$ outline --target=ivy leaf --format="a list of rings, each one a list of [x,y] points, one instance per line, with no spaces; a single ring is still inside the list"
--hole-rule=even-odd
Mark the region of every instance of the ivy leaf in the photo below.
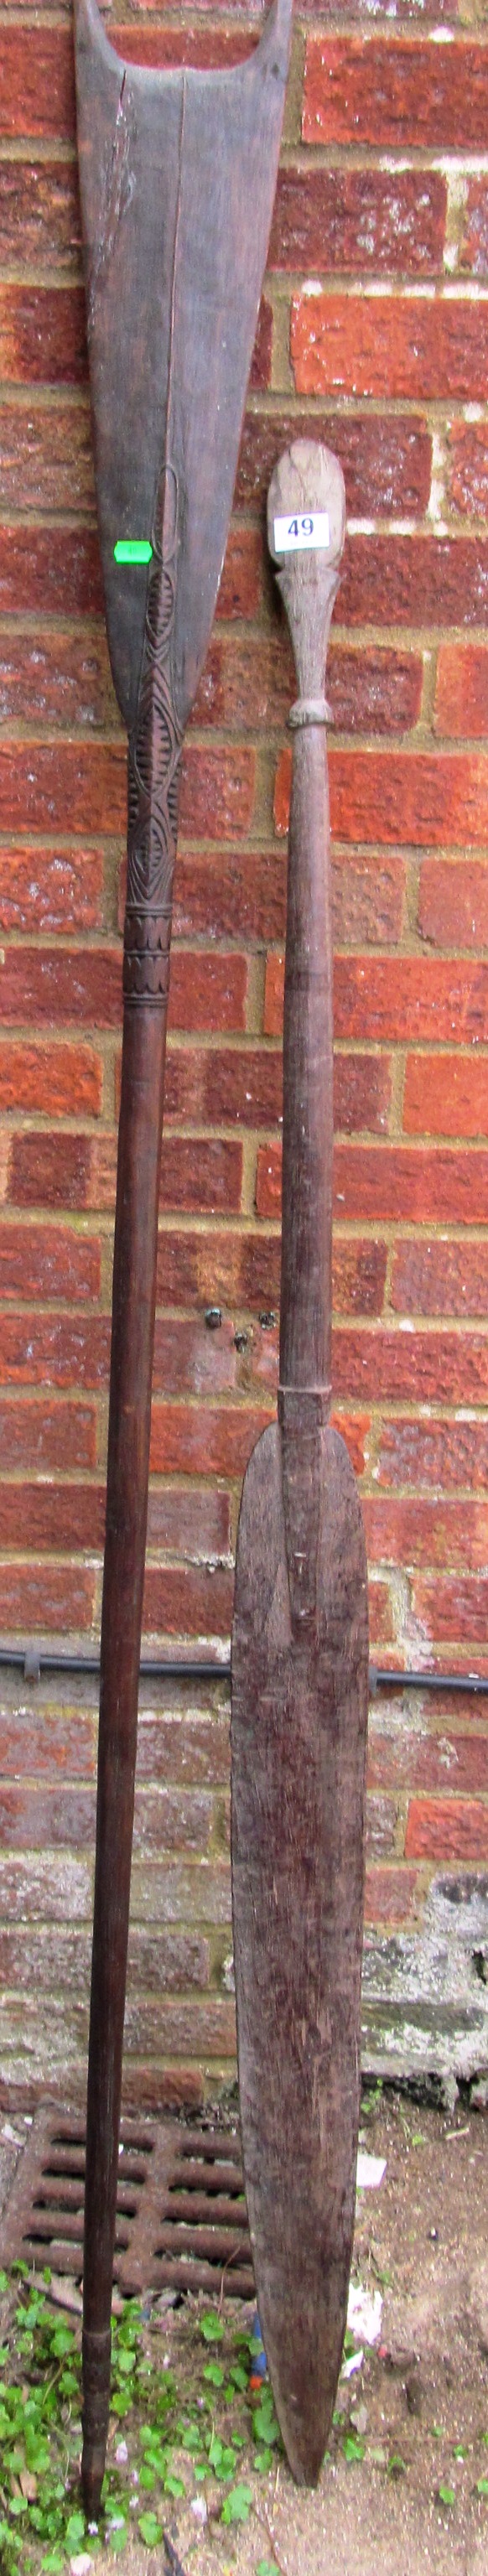
[[[203,2339],[209,2343],[219,2342],[223,2339],[224,2329],[222,2322],[215,2312],[209,2311],[201,2320],[200,2329]]]
[[[484,2498],[488,2498],[488,2478],[482,2476],[476,2483],[476,2493]]]
[[[447,2507],[452,2507],[455,2503],[455,2491],[450,2487],[444,2484],[439,2484],[437,2491],[439,2500]]]
[[[154,2547],[161,2543],[163,2536],[163,2529],[156,2516],[152,2511],[144,2514],[139,2518],[138,2525],[142,2538],[148,2547]]]
[[[249,2487],[243,2484],[239,2484],[228,2493],[222,2508],[221,2520],[224,2524],[239,2523],[247,2523],[252,2504],[252,2492]]]
[[[203,2379],[215,2387],[219,2387],[223,2384],[224,2376],[223,2367],[216,2362],[209,2362],[203,2367]],[[247,2375],[244,2371],[238,2385],[247,2386]]]

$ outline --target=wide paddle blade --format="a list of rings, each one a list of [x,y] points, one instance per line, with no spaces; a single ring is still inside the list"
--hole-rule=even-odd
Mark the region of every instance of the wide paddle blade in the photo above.
[[[315,1618],[299,1643],[291,1631],[279,1426],[272,1424],[258,1440],[245,1475],[239,1527],[232,1655],[232,1854],[240,2097],[247,2202],[261,2326],[277,2410],[290,2465],[298,2482],[316,2483],[326,2445],[340,2366],[353,2233],[359,2084],[358,2034],[361,1966],[364,1771],[367,1703],[367,1604],[365,1547],[354,1475],[343,1442],[331,1428],[318,1433],[316,1466],[319,1510]]]
[[[148,584],[147,566],[117,561],[113,551],[120,542],[152,543],[159,488],[165,467],[177,496],[177,578],[172,637],[172,698],[178,728],[184,730],[205,658],[227,538],[241,426],[274,198],[288,59],[292,0],[275,0],[258,46],[242,64],[223,71],[161,70],[123,63],[107,39],[95,0],[76,0],[77,115],[97,497],[108,635],[115,689],[130,734],[135,721],[142,659]]]

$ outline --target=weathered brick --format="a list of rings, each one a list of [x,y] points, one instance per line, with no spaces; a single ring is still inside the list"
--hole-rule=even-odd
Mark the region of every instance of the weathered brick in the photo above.
[[[127,1998],[125,2029],[125,2043],[128,2052],[167,2050],[172,2054],[188,2054],[197,2058],[235,2058],[236,2043],[235,2000],[221,1997],[189,2002],[172,1998],[166,2000],[163,1993],[156,2005],[139,1994]]]
[[[488,423],[484,420],[474,423],[461,420],[453,423],[448,433],[449,495],[452,506],[462,514],[471,517],[484,518],[488,501]]]
[[[104,634],[92,626],[88,635],[39,626],[34,637],[28,629],[0,633],[0,718],[13,727],[24,721],[27,707],[30,723],[44,725],[48,730],[59,725],[63,730],[117,728],[118,717]]]
[[[194,1568],[179,1569],[147,1566],[144,1593],[144,1626],[148,1631],[183,1637],[215,1635],[228,1637],[232,1624],[233,1578],[231,1571],[207,1568],[204,1573]]]
[[[187,1716],[179,1709],[170,1715],[163,1711],[155,1717],[141,1710],[138,1727],[137,1777],[143,1783],[202,1784],[205,1788],[220,1787],[228,1789],[230,1773],[230,1706],[226,1716]]]
[[[81,509],[93,514],[95,505],[94,476],[88,390],[84,402],[77,389],[76,396],[68,396],[64,402],[58,394],[55,402],[36,396],[35,405],[20,404],[11,394],[0,402],[0,446],[2,458],[2,495],[4,511],[45,512],[52,509],[71,514]],[[34,197],[33,221],[37,246],[37,180],[42,192],[46,186],[45,173],[54,172],[56,189],[72,184],[72,165],[39,163],[35,172],[16,160],[3,162],[0,171],[0,190],[5,173],[14,173],[14,187],[22,182],[18,175],[25,172]],[[61,264],[63,260],[62,231],[56,238]],[[71,529],[69,552],[74,538]]]
[[[476,1137],[486,1136],[488,1120],[488,1059],[422,1054],[407,1059],[403,1113],[403,1124],[406,1133],[419,1134]]]
[[[394,1789],[457,1790],[460,1796],[488,1791],[488,1743],[486,1735],[454,1733],[451,1726],[440,1733],[421,1736],[395,1731],[394,1737],[369,1735],[368,1773],[372,1786]]]
[[[27,931],[31,936],[37,930],[47,933],[94,929],[100,927],[103,880],[103,864],[100,852],[90,848],[72,850],[24,846],[0,849],[0,930]]]
[[[408,1816],[405,1845],[406,1857],[449,1862],[463,1860],[469,1863],[488,1859],[488,1807],[475,1800],[451,1797],[439,1799],[418,1798],[411,1801]]]
[[[265,730],[286,720],[295,687],[291,651],[284,635],[238,639],[219,630],[212,639],[196,703],[196,723]],[[334,720],[342,730],[390,732],[410,729],[418,720],[422,686],[422,660],[417,654],[372,647],[356,651],[332,645],[327,670],[328,692]],[[81,669],[80,704],[87,693]],[[0,686],[3,665],[0,657]]]
[[[412,1237],[396,1242],[390,1297],[393,1308],[400,1313],[443,1315],[458,1317],[473,1315],[484,1317],[488,1315],[488,1272],[484,1242],[477,1243],[465,1238],[462,1243],[434,1238],[426,1242]]]
[[[334,395],[339,385],[346,395],[401,398],[411,393],[412,399],[484,398],[488,352],[488,301],[469,302],[461,296],[437,301],[427,298],[306,293],[292,300],[290,350],[297,394]]]
[[[488,191],[485,174],[477,174],[468,179],[467,185],[463,235],[461,249],[461,266],[477,277],[486,277],[488,270]]]
[[[396,1145],[337,1145],[334,1156],[334,1207],[341,1220],[400,1224],[404,1222],[484,1223],[488,1214],[488,1152],[480,1150],[468,1155],[447,1149],[410,1148]],[[256,1206],[259,1217],[278,1217],[281,1203],[281,1146],[272,1144],[257,1150]]]
[[[270,1408],[227,1404],[218,1410],[207,1404],[164,1404],[157,1400],[153,1401],[151,1435],[151,1465],[154,1471],[167,1474],[215,1474],[239,1478],[243,1476],[251,1449],[270,1418]]]
[[[281,1246],[279,1235],[263,1236],[262,1232],[216,1232],[203,1236],[172,1230],[159,1235],[158,1256],[158,1298],[171,1304],[197,1304],[209,1307],[219,1303],[258,1312],[279,1304]],[[337,1311],[376,1314],[382,1311],[386,1266],[386,1245],[367,1238],[361,1242],[339,1241],[336,1234],[333,1252],[333,1295]]]
[[[29,29],[29,42],[26,48],[22,25],[3,28],[2,43],[4,85],[4,133],[9,138],[26,136],[73,141],[75,130],[74,65],[71,32],[59,27],[37,25]],[[184,25],[170,29],[111,24],[111,41],[127,60],[159,65],[194,64],[198,67],[217,66],[241,60],[248,50],[248,39],[240,29],[219,27],[217,31]]]
[[[405,885],[405,861],[397,852],[377,854],[364,853],[357,858],[344,849],[332,857],[332,913],[335,948],[345,947],[393,945],[401,931]],[[266,978],[265,1033],[275,1035],[281,1033],[283,1004],[283,962],[271,956],[267,962]],[[288,827],[287,774],[280,764],[277,775],[276,814],[278,830],[284,833]],[[279,919],[269,936],[280,937]],[[284,888],[283,884],[283,928],[285,913]],[[276,978],[276,994],[273,1002],[274,980]]]
[[[253,390],[265,390],[271,383],[273,332],[273,316],[272,309],[267,299],[263,296],[261,301],[249,381]]]
[[[122,2072],[122,2109],[129,2114],[160,2116],[165,2111],[173,2113],[192,2112],[193,2116],[202,2108],[204,2100],[204,2086],[201,2072],[193,2066],[162,2064],[159,2058],[155,2062],[142,2063],[136,2059],[124,2060]]]
[[[420,935],[440,949],[451,949],[455,951],[488,949],[488,881],[485,861],[456,859],[455,863],[428,857],[421,862],[418,907],[418,927]]]
[[[431,1495],[434,1490],[470,1489],[484,1493],[488,1479],[488,1424],[484,1421],[415,1420],[390,1417],[382,1422],[378,1466],[379,1483],[395,1490],[404,1485],[412,1489],[423,1488]]]
[[[402,1866],[379,1867],[371,1863],[366,1868],[365,1891],[365,1925],[386,1925],[399,1926],[410,1923],[421,1901],[422,1887],[420,1872]]]
[[[71,161],[47,156],[30,163],[27,158],[5,158],[0,165],[0,262],[2,266],[17,262],[24,268],[31,266],[78,274],[81,249],[81,224],[75,164]]]
[[[25,1563],[4,1561],[0,1570],[2,1617],[7,1631],[34,1630],[61,1633],[91,1628],[94,1615],[94,1577],[92,1571],[69,1565],[38,1564],[31,1555]],[[3,1796],[0,1790],[0,1810]]]
[[[3,382],[84,384],[87,374],[85,301],[82,287],[57,287],[53,289],[35,285],[2,285],[0,289],[0,368]]]
[[[408,1403],[444,1401],[447,1388],[451,1403],[486,1403],[488,1396],[488,1343],[482,1334],[417,1331],[415,1336],[376,1327],[356,1333],[352,1328],[336,1328],[334,1339],[334,1387],[337,1397],[396,1400],[402,1399]]]
[[[44,619],[47,611],[72,617],[103,613],[103,596],[98,539],[92,526],[37,527],[13,523],[0,526],[0,612],[18,615],[25,612],[40,613]],[[217,614],[225,618],[254,616],[259,603],[262,574],[262,549],[258,530],[238,524],[230,533],[217,604]],[[17,492],[17,506],[23,506],[21,481]],[[67,489],[64,506],[73,510],[74,493],[70,503]],[[42,506],[49,506],[49,486]],[[56,507],[56,484],[50,498]],[[56,458],[56,436],[53,432],[53,453]],[[30,506],[37,506],[33,491]],[[25,451],[21,444],[20,462]]]
[[[88,1134],[62,1134],[56,1138],[39,1130],[33,1135],[27,1131],[13,1136],[10,1152],[8,1198],[14,1206],[113,1209],[115,1203],[116,1139],[113,1133],[96,1147]],[[168,1134],[163,1137],[163,1157],[160,1207],[212,1214],[217,1211],[238,1213],[241,1201],[242,1149],[235,1141],[175,1138]]]
[[[3,1481],[0,1497],[0,1546],[5,1549],[25,1549],[27,1531],[32,1554],[54,1551],[72,1554],[87,1551],[92,1561],[95,1549],[101,1554],[104,1540],[105,1518],[105,1487],[89,1484],[55,1484],[41,1479],[36,1483],[17,1480]],[[69,1740],[63,1720],[67,1767],[73,1767],[68,1759]],[[46,1734],[46,1759],[50,1737]],[[42,1723],[46,1732],[44,1717]]]
[[[412,1587],[412,1597],[414,1612],[428,1637],[438,1642],[459,1643],[484,1647],[486,1642],[487,1586],[486,1578],[460,1574],[451,1578],[447,1573],[434,1579],[418,1576]]]
[[[391,273],[436,275],[442,272],[446,206],[446,182],[438,173],[368,168],[313,169],[288,165],[279,172],[268,260],[270,269],[326,273]]]
[[[79,1709],[60,1711],[55,1705],[38,1715],[34,1709],[12,1710],[7,1706],[1,1708],[1,1778],[34,1779],[45,1776],[53,1782],[60,1778],[90,1780],[96,1775],[97,1725],[95,1712],[88,1714]]]
[[[96,1442],[95,1411],[93,1405],[65,1402],[50,1402],[32,1397],[28,1399],[5,1399],[0,1402],[0,1462],[4,1468],[52,1470],[70,1468],[91,1468],[95,1465]]]
[[[481,737],[488,734],[488,649],[480,645],[445,644],[439,647],[434,718],[436,731],[443,735]]]
[[[429,500],[431,473],[431,436],[422,416],[351,416],[340,412],[314,415],[314,433],[338,454],[344,473],[348,513],[355,516],[422,514]],[[290,410],[282,403],[269,413],[248,411],[244,421],[236,484],[236,501],[245,506],[258,502],[262,507],[277,454],[298,437],[309,437],[311,429],[310,411]]]
[[[53,1116],[68,1115],[99,1115],[102,1101],[103,1068],[101,1060],[91,1047],[73,1044],[40,1046],[23,1041],[0,1043],[0,1110],[33,1110]]]
[[[286,861],[283,853],[272,850],[221,852],[217,864],[211,852],[189,854],[179,846],[175,873],[174,934],[193,938],[202,932],[210,938],[223,939],[236,936],[250,945],[284,936],[286,914]]]
[[[222,1049],[215,1053],[193,1050],[190,1055],[168,1051],[166,1104],[168,1117],[221,1124],[233,1121],[257,1128],[282,1119],[282,1070],[281,1057],[256,1048],[240,1052]],[[392,1074],[388,1060],[355,1054],[336,1056],[334,1071],[334,1113],[337,1127],[348,1130],[367,1128],[379,1133],[387,1125]]]
[[[366,1802],[366,1852],[368,1860],[387,1860],[394,1855],[397,1840],[398,1802],[393,1798],[375,1796],[368,1791]]]
[[[68,1301],[91,1300],[99,1295],[101,1272],[101,1248],[99,1238],[57,1226],[17,1224],[12,1222],[0,1224],[0,1296],[17,1298],[34,1297],[37,1301],[61,1298]]]
[[[341,594],[341,617],[345,624],[369,622],[414,627],[465,626],[485,623],[488,592],[488,545],[483,535],[476,537],[417,534],[353,534],[346,545]]]
[[[120,948],[99,948],[50,950],[19,945],[5,949],[0,958],[0,1012],[3,1020],[22,1024],[28,1016],[35,1022],[63,1023],[78,1022],[107,1028],[119,1026],[122,1013],[122,964]],[[169,1023],[175,1028],[242,1029],[246,991],[246,960],[232,951],[228,956],[207,956],[201,952],[174,954],[172,961]]]
[[[398,753],[391,751],[350,751],[332,747],[329,752],[331,830],[337,839],[353,843],[358,840],[391,844],[430,846],[444,843],[462,847],[468,840],[475,845],[485,841],[488,830],[488,760],[483,754],[453,753]],[[277,775],[275,812],[280,818],[286,808],[291,766],[287,750],[281,755]]]
[[[407,1568],[446,1567],[481,1572],[488,1561],[488,1507],[483,1503],[468,1500],[444,1502],[415,1499],[385,1499],[377,1495],[365,1498],[363,1506],[369,1559],[375,1563],[387,1562]]]
[[[307,38],[302,134],[305,143],[372,144],[387,151],[409,146],[438,150],[442,138],[442,150],[484,151],[488,110],[488,68],[486,48],[472,40],[456,46],[437,45],[414,38],[369,35],[337,37],[312,33]]]
[[[390,959],[344,957],[336,960],[334,986],[335,1038],[406,1044],[411,1040],[431,1042],[435,1033],[437,1043],[485,1043],[488,1000],[488,974],[485,966],[452,961],[447,964],[430,957],[403,956],[396,958],[393,978]],[[282,1023],[284,960],[272,955],[268,961],[264,1025],[267,1035],[278,1035]]]

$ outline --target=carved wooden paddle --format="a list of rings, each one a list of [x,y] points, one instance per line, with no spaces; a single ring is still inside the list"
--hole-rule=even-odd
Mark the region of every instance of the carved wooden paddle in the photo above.
[[[288,56],[291,0],[276,0],[255,53],[234,70],[160,72],[123,64],[107,40],[95,0],[75,0],[78,136],[97,499],[109,646],[116,692],[129,734],[128,874],[124,942],[124,1024],[114,1263],[106,1534],[102,1619],[96,1866],[87,2120],[83,2342],[84,2410],[83,2486],[87,2512],[94,2518],[100,2501],[108,2420],[111,2306],[147,1498],[159,1187],[172,897],[182,742],[208,643],[227,536],[244,403],[274,196]]]
[[[285,981],[282,1259],[278,1420],[259,1439],[246,1470],[239,1521],[232,1657],[232,1866],[241,2121],[246,2189],[261,2328],[288,2459],[296,2480],[315,2483],[326,2446],[342,2352],[353,2231],[359,2097],[364,1778],[368,1669],[366,1562],[360,1505],[344,1441],[331,1426],[332,956],[324,681],[327,642],[344,536],[344,486],[339,462],[320,446],[298,441],[275,469],[268,498],[268,537],[290,626],[300,693],[290,717],[293,743]]]

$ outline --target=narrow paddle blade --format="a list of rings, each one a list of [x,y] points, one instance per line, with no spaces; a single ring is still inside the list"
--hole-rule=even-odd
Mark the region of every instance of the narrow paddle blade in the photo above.
[[[364,1781],[368,1668],[366,1561],[359,1501],[347,1450],[333,1429],[319,1431],[310,1505],[317,1535],[316,1614],[300,1638],[291,1634],[279,1426],[270,1424],[251,1455],[244,1482],[238,1536],[232,1660],[232,1858],[241,2116],[247,2198],[261,2328],[288,2459],[297,2481],[315,2484],[327,2442],[340,2363],[353,2233],[358,2116]]]
[[[224,71],[162,71],[124,64],[107,40],[95,0],[75,0],[78,146],[87,282],[88,327],[98,509],[108,634],[115,689],[130,734],[135,723],[142,657],[148,584],[147,564],[115,558],[118,543],[153,541],[158,529],[158,502],[167,472],[176,494],[178,565],[172,648],[172,696],[178,727],[183,731],[193,701],[209,638],[227,537],[241,426],[274,197],[288,58],[292,0],[275,0],[258,47],[241,65]]]

